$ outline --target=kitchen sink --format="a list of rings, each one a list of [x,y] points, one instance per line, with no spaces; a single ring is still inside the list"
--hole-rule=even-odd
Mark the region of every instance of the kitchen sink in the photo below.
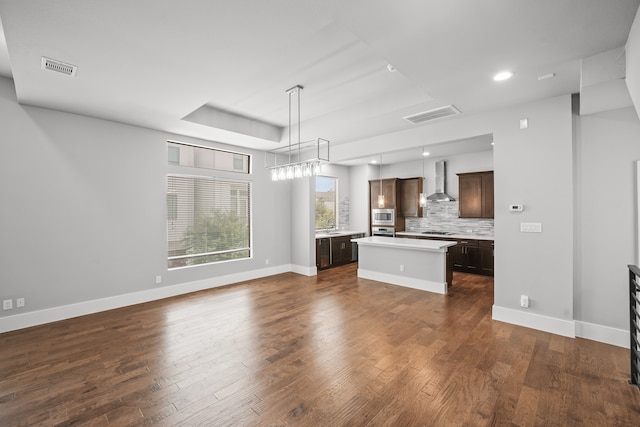
[[[422,234],[442,235],[450,235],[454,234],[453,232],[443,231],[437,231],[429,230],[427,231],[423,231]]]

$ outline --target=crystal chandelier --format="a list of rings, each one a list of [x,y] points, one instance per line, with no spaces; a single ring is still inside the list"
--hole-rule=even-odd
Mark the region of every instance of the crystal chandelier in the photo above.
[[[298,84],[286,91],[289,97],[289,142],[288,146],[269,151],[265,154],[265,165],[270,171],[272,181],[279,181],[319,175],[321,170],[321,163],[329,161],[329,141],[321,138],[308,141],[301,141],[300,112],[300,93],[303,87]],[[297,142],[293,142],[292,133],[292,96],[297,95]]]

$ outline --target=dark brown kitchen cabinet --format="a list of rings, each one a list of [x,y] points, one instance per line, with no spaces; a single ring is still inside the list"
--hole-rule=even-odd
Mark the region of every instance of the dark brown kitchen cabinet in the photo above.
[[[479,273],[492,276],[494,275],[494,241],[480,240],[479,243]]]
[[[460,218],[494,218],[494,188],[493,171],[487,171],[485,172],[478,172],[457,174],[459,181],[459,202]]]
[[[358,252],[357,243],[351,242],[352,239],[365,237],[364,233],[355,233],[355,234],[332,237],[328,237],[316,238],[316,266],[318,270],[322,270],[336,266],[345,264],[356,261]]]
[[[447,260],[451,259],[453,271],[486,275],[490,276],[494,276],[494,240],[462,239],[454,239],[445,237],[421,236],[417,239],[441,240],[458,241],[455,246],[449,247],[447,255]]]
[[[454,271],[458,271],[470,273],[476,273],[479,271],[480,255],[478,241],[473,239],[457,239],[458,244],[452,248],[453,262]]]
[[[369,181],[370,185],[370,206],[372,209],[379,208],[383,208],[396,209],[397,178],[391,178],[390,179],[374,180]],[[378,197],[381,193],[384,197],[384,206],[378,206]],[[380,185],[382,185],[382,193],[380,190]]]
[[[400,200],[399,206],[400,212],[403,217],[422,217],[422,209],[419,204],[419,195],[422,191],[423,178],[410,178],[408,179],[398,179]]]
[[[316,240],[316,265],[319,270],[328,269],[331,265],[331,238],[321,238]]]
[[[352,247],[351,236],[347,236],[343,237],[335,237],[331,238],[331,252],[332,260],[331,265],[338,265],[345,264],[351,262],[352,256]]]

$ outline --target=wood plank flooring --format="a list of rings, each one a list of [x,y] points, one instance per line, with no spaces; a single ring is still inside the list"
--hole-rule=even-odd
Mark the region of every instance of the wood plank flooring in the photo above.
[[[640,425],[640,390],[628,384],[629,369],[628,350],[582,339],[570,339],[491,320],[493,289],[491,278],[457,273],[449,295],[439,295],[357,278],[355,263],[308,278],[291,273],[50,324],[0,335],[0,426],[143,425],[178,426],[419,426]]]

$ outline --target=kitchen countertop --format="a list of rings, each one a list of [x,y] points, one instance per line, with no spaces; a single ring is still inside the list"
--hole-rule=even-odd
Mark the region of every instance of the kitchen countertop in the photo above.
[[[387,247],[391,248],[406,249],[429,251],[446,252],[448,247],[456,245],[457,241],[426,240],[399,238],[393,238],[378,236],[371,236],[362,238],[352,239],[352,242],[356,242],[359,245],[363,245]]]
[[[336,231],[322,232],[316,232],[315,237],[316,239],[323,238],[341,237],[354,235],[355,234],[366,234],[365,232],[361,231],[338,230],[334,230]]]
[[[464,239],[487,240],[494,240],[494,237],[490,235],[484,235],[469,233],[459,233],[447,235],[435,234],[425,234],[421,232],[415,232],[405,231],[403,232],[395,232],[396,236],[405,237],[427,237],[425,238],[433,237],[449,239]]]

